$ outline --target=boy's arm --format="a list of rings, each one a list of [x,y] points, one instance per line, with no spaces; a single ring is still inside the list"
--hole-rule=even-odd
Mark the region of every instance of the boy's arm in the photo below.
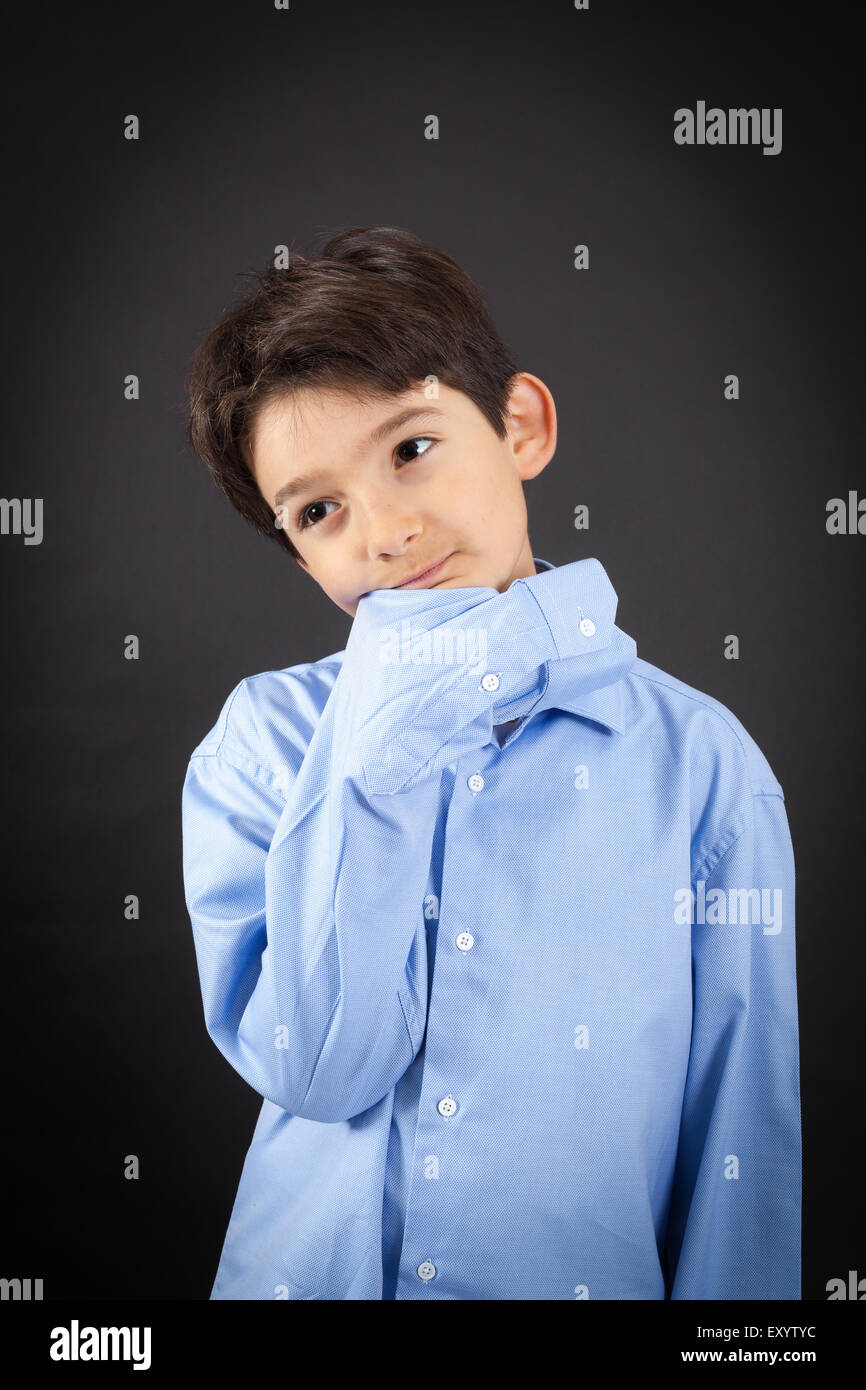
[[[435,785],[429,781],[392,808],[388,797],[375,807],[352,779],[329,778],[328,724],[321,723],[286,796],[267,769],[257,768],[225,742],[218,752],[198,752],[191,758],[183,790],[184,876],[208,1034],[237,1072],[260,1094],[293,1114],[321,1121],[338,1121],[367,1109],[388,1091],[416,1055],[425,1025],[418,1001],[427,994],[427,960],[422,906],[435,820]]]
[[[521,693],[544,660],[557,658],[557,643],[538,605],[520,584],[479,604],[480,590],[376,591],[360,604],[339,674],[284,797],[269,771],[233,741],[232,728],[200,746],[191,760],[183,790],[184,875],[209,1035],[229,1062],[258,1092],[294,1115],[335,1122],[361,1113],[388,1093],[419,1051],[426,1020],[427,960],[423,908],[438,807],[439,779],[431,774],[489,740],[495,704]],[[502,673],[493,691],[481,685],[486,669],[471,670],[467,663],[419,664],[381,661],[383,625],[409,614],[428,628],[466,629],[483,622],[491,670]]]
[[[782,795],[753,794],[746,826],[704,878],[707,904],[724,902],[725,915],[716,926],[695,917],[692,927],[693,1028],[665,1250],[665,1272],[670,1299],[801,1299],[801,1139],[797,997],[795,961],[794,865],[791,840]],[[719,888],[725,897],[710,897]]]

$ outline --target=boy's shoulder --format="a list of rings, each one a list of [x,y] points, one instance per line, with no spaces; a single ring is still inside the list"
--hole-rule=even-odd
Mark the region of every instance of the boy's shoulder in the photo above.
[[[638,657],[624,679],[634,702],[633,717],[647,713],[665,721],[679,732],[684,742],[699,755],[711,747],[744,760],[745,770],[754,794],[785,796],[783,790],[765,755],[738,717],[723,702]]]
[[[192,752],[192,757],[219,756],[251,773],[264,772],[278,777],[284,771],[297,770],[341,668],[345,651],[341,650],[315,661],[298,663],[285,668],[268,670],[245,677],[232,688],[224,700],[216,721]]]

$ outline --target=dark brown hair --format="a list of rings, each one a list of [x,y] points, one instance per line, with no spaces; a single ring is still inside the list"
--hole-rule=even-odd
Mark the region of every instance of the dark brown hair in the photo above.
[[[519,366],[497,331],[479,289],[451,257],[401,227],[352,227],[332,234],[318,253],[310,258],[290,250],[288,267],[246,272],[258,281],[255,291],[220,320],[197,347],[187,380],[189,443],[233,505],[255,529],[277,541],[297,559],[298,554],[261,493],[245,458],[258,411],[271,400],[310,385],[349,391],[364,401],[402,394],[434,375],[441,382],[466,394],[483,413],[500,439],[505,438],[510,383]]]

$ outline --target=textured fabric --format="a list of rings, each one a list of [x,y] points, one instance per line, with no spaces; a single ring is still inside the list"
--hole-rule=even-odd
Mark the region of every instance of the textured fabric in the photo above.
[[[361,600],[343,653],[243,679],[190,759],[183,790],[183,867],[208,1032],[222,1055],[263,1098],[211,1293],[211,1299],[799,1299],[801,1167],[793,857],[781,786],[748,732],[725,706],[638,658],[634,641],[614,625],[617,597],[600,562],[588,558],[515,581],[503,595],[491,588],[376,590]]]

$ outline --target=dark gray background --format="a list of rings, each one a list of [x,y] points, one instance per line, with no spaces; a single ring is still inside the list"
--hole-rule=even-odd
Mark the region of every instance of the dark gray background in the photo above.
[[[351,622],[285,555],[244,525],[184,446],[183,379],[194,344],[240,289],[238,271],[263,264],[278,242],[304,249],[318,231],[379,221],[406,226],[453,254],[478,283],[522,366],[549,384],[559,409],[558,454],[527,491],[533,552],[556,563],[598,556],[621,598],[617,619],[646,659],[729,705],[761,746],[784,788],[796,859],[805,1189],[805,1297],[824,1299],[826,1280],[866,1266],[862,1193],[864,668],[860,624],[866,537],[826,534],[826,500],[866,486],[862,463],[861,140],[855,49],[843,6],[644,4],[498,3],[421,5],[215,2],[176,5],[41,5],[5,31],[6,445],[0,496],[45,498],[43,545],[0,536],[4,653],[3,874],[6,1047],[2,1275],[44,1278],[46,1296],[207,1298],[259,1101],[207,1038],[181,875],[180,793],[188,757],[241,677],[339,651]],[[709,105],[783,107],[783,152],[773,158],[755,147],[680,148],[673,143],[673,111],[703,98]],[[572,246],[589,243],[591,271],[572,270]],[[738,373],[742,399],[723,401],[722,378]],[[124,895],[140,894],[141,921],[124,921]],[[723,636],[740,634],[740,661],[723,660]],[[123,399],[123,377],[140,374],[141,401]],[[123,140],[123,117],[140,115],[141,140]],[[141,661],[122,659],[127,633],[140,635]],[[573,530],[576,503],[590,505],[590,531]],[[123,1157],[140,1156],[141,1180],[123,1180]],[[424,116],[440,116],[439,142],[423,139]]]

